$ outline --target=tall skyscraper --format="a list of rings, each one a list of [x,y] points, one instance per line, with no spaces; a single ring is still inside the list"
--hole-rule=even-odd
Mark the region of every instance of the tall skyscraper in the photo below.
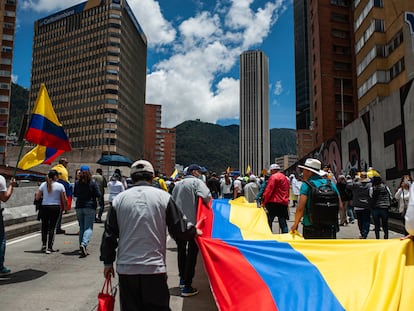
[[[240,56],[240,131],[239,138],[240,144],[239,153],[239,163],[241,174],[245,174],[248,165],[254,174],[260,174],[263,169],[268,169],[270,162],[270,142],[269,119],[269,97],[268,58],[263,52],[259,50],[243,52]]]
[[[0,164],[5,164],[5,158],[7,141],[9,116],[10,108],[12,65],[15,29],[16,23],[16,14],[17,0],[0,1],[0,26],[1,42],[0,65]]]
[[[143,157],[146,74],[147,43],[145,35],[127,2],[123,0],[90,0],[41,19],[35,22],[34,31],[31,84],[30,93],[30,106],[34,105],[41,83],[45,84],[56,112],[65,129],[73,148],[88,150],[101,150],[102,154],[119,154],[135,159]]]
[[[295,48],[296,70],[296,77],[297,85],[302,80],[311,84],[307,91],[310,99],[310,120],[309,129],[311,130],[313,143],[313,150],[329,139],[333,138],[345,125],[353,121],[357,115],[356,78],[355,71],[354,35],[353,28],[353,1],[347,0],[295,0]],[[300,97],[297,100],[297,125],[306,124],[302,122],[302,105],[307,102]],[[309,135],[300,135],[299,131],[309,131],[301,126],[298,130],[298,146],[303,146],[306,142],[299,139],[309,139]],[[301,85],[300,90],[306,91],[306,85]],[[298,154],[300,159],[306,154]],[[307,70],[301,70],[305,64]],[[304,51],[309,55],[303,56]],[[307,62],[303,62],[304,58]]]

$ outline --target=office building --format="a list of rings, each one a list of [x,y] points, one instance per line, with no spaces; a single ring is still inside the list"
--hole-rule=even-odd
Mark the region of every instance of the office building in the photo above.
[[[303,112],[306,107],[302,107],[306,102],[306,97],[303,101],[299,96],[297,103],[297,117],[298,131],[304,130],[304,135],[298,135],[298,147],[305,144],[299,139],[303,137],[307,139],[312,136],[314,150],[325,141],[335,136],[347,124],[353,121],[357,115],[356,84],[354,42],[352,0],[295,0],[295,38],[296,42],[295,49],[295,59],[300,60],[296,65],[296,80],[310,81],[310,87],[308,91],[310,102],[310,109],[309,113],[310,119],[309,125],[303,121]],[[306,70],[302,70],[302,65],[310,69],[310,79]],[[302,85],[299,89],[306,92],[306,86]],[[307,50],[309,54],[305,56],[302,49]],[[306,154],[298,154],[300,159]],[[307,35],[307,39],[302,37]]]
[[[30,104],[33,108],[41,83],[45,84],[52,102],[54,109],[66,132],[74,149],[91,150],[101,150],[102,154],[120,154],[132,159],[142,158],[143,154],[147,47],[146,37],[127,2],[123,0],[89,0],[36,21],[34,27],[32,70],[30,94]]]
[[[17,0],[0,1],[0,30],[1,40],[0,67],[0,164],[6,164],[6,158],[5,160],[8,131],[8,126],[10,110],[11,87],[12,81],[12,67],[13,57],[14,39],[16,24],[16,14]]]
[[[156,170],[169,176],[170,176],[175,167],[176,155],[176,133],[174,128],[161,128],[161,112],[162,106],[153,104],[145,104],[145,128],[144,151],[144,158],[151,162]]]
[[[293,155],[289,154],[279,157],[275,158],[275,162],[274,163],[278,164],[281,168],[282,170],[286,170],[296,164],[298,160],[298,156],[297,155]]]
[[[258,50],[243,52],[240,56],[240,127],[239,140],[240,144],[239,153],[239,164],[241,173],[244,174],[249,165],[253,174],[260,174],[263,169],[268,169],[270,162],[270,141],[269,118],[269,89],[268,66],[268,58],[262,51]]]
[[[355,42],[358,106],[359,113],[363,114],[369,106],[389,96],[399,89],[414,77],[414,48],[413,44],[414,24],[414,2],[403,0],[382,1],[378,0],[360,0],[355,2],[354,16],[355,20]]]

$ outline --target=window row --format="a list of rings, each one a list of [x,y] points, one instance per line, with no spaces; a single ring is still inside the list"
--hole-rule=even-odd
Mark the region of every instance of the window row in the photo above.
[[[355,45],[355,52],[357,53],[362,49],[365,44],[371,37],[375,32],[379,32],[383,33],[384,31],[384,21],[379,19],[373,19],[370,24],[361,37]]]
[[[357,18],[355,22],[355,31],[359,28],[363,21],[364,21],[371,10],[371,9],[375,7],[379,7],[382,8],[383,6],[383,0],[369,0],[367,4],[364,8],[361,13]]]

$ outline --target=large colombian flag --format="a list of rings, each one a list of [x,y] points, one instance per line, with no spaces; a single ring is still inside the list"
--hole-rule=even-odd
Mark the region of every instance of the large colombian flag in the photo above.
[[[69,140],[65,133],[62,125],[59,121],[55,113],[50,99],[44,84],[42,84],[36,101],[25,138],[27,141],[38,145],[26,154],[18,163],[18,167],[22,169],[27,169],[40,164],[51,164],[55,158],[66,151],[71,151],[71,146]]]
[[[381,310],[414,310],[414,245],[412,240],[305,240],[298,235],[290,234],[273,235],[269,229],[265,212],[254,204],[248,204],[243,197],[236,200],[213,200],[209,207],[200,202],[198,216],[203,235],[197,238],[214,297],[220,310],[252,310],[256,311],[287,310],[303,311],[346,310],[364,311]]]

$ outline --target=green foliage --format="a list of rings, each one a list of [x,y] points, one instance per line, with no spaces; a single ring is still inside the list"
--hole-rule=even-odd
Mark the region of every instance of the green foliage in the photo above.
[[[235,169],[239,167],[239,125],[222,126],[198,121],[186,121],[176,126],[176,158],[177,163],[185,166],[194,163],[204,166],[210,171],[221,173],[229,166]],[[274,129],[270,130],[271,162],[277,157],[287,154],[296,154],[296,131],[292,129]]]
[[[10,108],[9,123],[9,134],[14,132],[19,136],[20,128],[23,116],[27,113],[27,109],[29,100],[29,90],[26,89],[16,84],[12,83],[11,94]]]

